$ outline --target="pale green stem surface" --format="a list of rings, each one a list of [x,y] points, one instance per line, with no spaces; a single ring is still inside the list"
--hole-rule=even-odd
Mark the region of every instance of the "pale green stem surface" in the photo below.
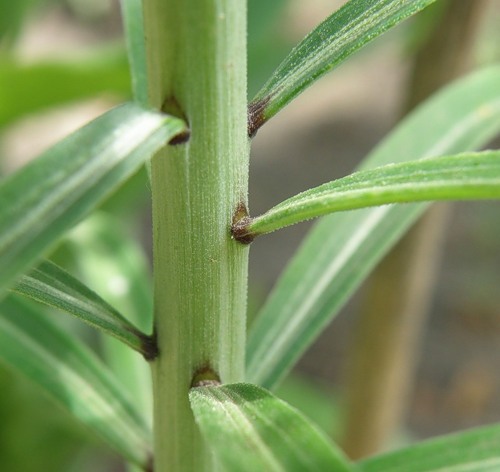
[[[248,148],[246,109],[246,2],[239,0],[182,0],[151,0],[144,3],[150,102],[154,107],[185,117],[191,129],[188,142],[169,146],[152,160],[152,174],[155,296],[154,301],[155,324],[160,352],[159,357],[152,363],[154,394],[155,472],[198,471],[216,470],[212,457],[203,442],[190,409],[188,393],[195,376],[219,377],[223,383],[242,381],[244,373],[245,320],[248,248],[230,238],[231,221],[240,202],[246,204],[247,192]]]

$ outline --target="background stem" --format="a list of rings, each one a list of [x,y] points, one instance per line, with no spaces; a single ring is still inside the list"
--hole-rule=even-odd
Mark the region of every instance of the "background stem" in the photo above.
[[[246,2],[233,0],[149,0],[144,3],[150,102],[156,107],[187,120],[191,130],[189,139],[183,143],[169,146],[152,161],[155,304],[154,312],[160,355],[152,365],[154,391],[155,472],[200,471],[215,470],[211,456],[205,448],[189,407],[188,392],[195,378],[219,378],[223,383],[243,380],[248,247],[231,239],[230,228],[233,216],[239,206],[247,204],[248,142],[246,127]]]
[[[419,343],[434,290],[436,276],[439,268],[442,244],[451,206],[440,204],[434,206],[408,233],[381,263],[369,279],[351,351],[346,390],[347,405],[343,445],[348,455],[355,459],[377,452],[394,436],[401,424],[408,402],[415,371]],[[471,2],[460,0],[447,0],[436,4],[423,13],[441,16],[434,29],[415,56],[404,111],[408,112],[435,91],[464,72],[471,62],[475,37],[486,1],[482,0]]]

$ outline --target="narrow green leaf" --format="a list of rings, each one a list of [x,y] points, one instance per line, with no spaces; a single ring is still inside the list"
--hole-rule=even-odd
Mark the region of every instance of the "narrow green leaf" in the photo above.
[[[49,261],[44,261],[27,275],[23,275],[10,290],[24,296],[71,314],[83,321],[107,334],[113,336],[142,354],[147,358],[152,358],[150,338],[139,330],[131,323],[95,293],[64,270]]]
[[[281,277],[250,330],[247,353],[247,380],[270,388],[274,387],[332,319],[374,266],[426,208],[426,203],[387,206],[340,213],[324,217],[313,229]],[[493,67],[472,75],[443,90],[410,115],[377,147],[363,163],[362,168],[366,169],[388,164],[397,157],[401,162],[471,150],[482,146],[500,130],[500,67]]]
[[[130,97],[130,76],[124,50],[100,51],[88,58],[82,58],[78,61],[50,61],[30,64],[26,64],[13,57],[4,55],[0,56],[0,127],[34,113],[56,106],[78,100],[105,95],[124,99]],[[18,2],[8,2],[14,5]]]
[[[9,0],[0,0],[0,12],[3,12],[0,16],[0,44],[5,42],[6,39],[9,42],[16,36],[25,17],[27,12],[34,3],[32,0],[18,0],[13,2]]]
[[[152,286],[149,262],[142,248],[130,235],[122,221],[118,221],[111,215],[101,212],[94,212],[91,216],[69,233],[69,237],[65,241],[65,245],[74,260],[76,271],[87,284],[96,291],[109,303],[123,313],[127,313],[128,318],[143,332],[150,333],[153,327]],[[119,380],[127,389],[134,401],[147,416],[148,423],[152,423],[152,381],[149,369],[145,365],[144,360],[126,346],[107,336],[103,341],[103,353],[108,363]]]
[[[461,200],[492,199],[500,197],[500,150],[487,152],[463,154],[382,166],[372,170],[361,171],[304,192],[284,201],[261,216],[253,219],[240,230],[254,236],[271,232],[281,228],[330,213],[395,203],[440,200]]]
[[[133,93],[135,100],[145,107],[148,103],[147,72],[143,19],[142,0],[121,0],[121,8],[127,44],[128,55],[132,79]]]
[[[496,471],[500,470],[500,425],[494,425],[432,439],[394,452],[372,457],[359,463],[360,472],[477,472]]]
[[[64,232],[81,220],[120,184],[130,176],[170,139],[185,129],[183,122],[178,119],[145,110],[134,104],[126,104],[110,111],[62,141],[33,161],[0,183],[0,296],[3,289],[51,248]]]
[[[247,4],[248,12],[248,49],[247,53],[248,71],[248,97],[252,98],[275,69],[276,65],[289,51],[292,45],[285,34],[279,34],[282,25],[286,19],[285,9],[289,4],[289,0],[252,0]]]
[[[263,123],[268,120],[315,81],[338,65],[363,46],[403,20],[416,13],[436,0],[373,0],[369,2],[365,0],[351,0],[325,20],[292,50],[252,101],[249,106],[250,121],[249,134],[253,135]]]
[[[0,359],[38,385],[56,400],[78,420],[100,437],[126,459],[145,468],[150,459],[151,434],[140,415],[134,407],[123,388],[115,382],[111,374],[93,354],[82,344],[59,329],[42,313],[23,301],[13,296],[9,296],[0,303]]]
[[[226,470],[231,471],[251,472],[258,471],[278,472],[331,471],[340,472],[353,470],[352,466],[339,450],[297,410],[260,387],[249,384],[232,384],[220,386],[208,386],[196,387],[190,391],[190,399],[195,418],[205,438]]]

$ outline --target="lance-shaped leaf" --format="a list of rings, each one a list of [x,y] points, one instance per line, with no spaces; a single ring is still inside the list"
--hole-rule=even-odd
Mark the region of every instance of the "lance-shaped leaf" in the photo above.
[[[105,441],[126,459],[146,469],[150,459],[151,434],[141,415],[137,412],[122,386],[115,382],[112,375],[96,357],[82,344],[59,329],[42,313],[12,294],[0,303],[0,359],[41,387],[79,421]]]
[[[361,461],[358,465],[360,472],[451,472],[495,471],[500,470],[500,425],[494,425],[432,439],[404,449],[377,456]]]
[[[332,319],[369,272],[404,232],[426,208],[426,203],[388,206],[339,213],[324,217],[313,229],[284,272],[250,329],[247,353],[247,380],[270,388],[274,387]],[[493,67],[472,75],[447,88],[409,115],[370,155],[361,166],[365,169],[373,168],[393,162],[397,157],[401,162],[471,150],[482,146],[500,130],[500,67]]]
[[[127,48],[132,80],[134,99],[143,105],[148,105],[147,72],[143,19],[142,0],[121,0],[121,8],[127,44]]]
[[[382,166],[372,170],[361,171],[309,190],[284,201],[261,216],[235,226],[234,232],[247,239],[313,218],[336,212],[363,208],[387,204],[437,200],[465,200],[492,199],[500,197],[500,151],[487,151],[489,152],[463,154]]]
[[[27,116],[55,106],[104,95],[111,95],[126,98],[130,97],[130,76],[125,55],[122,50],[105,50],[78,61],[47,61],[27,64],[12,56],[1,54],[0,63],[0,127]],[[5,3],[12,5],[18,4],[9,0]],[[3,20],[4,9],[0,6]]]
[[[143,333],[94,292],[61,268],[49,261],[44,261],[27,275],[22,275],[11,290],[19,294],[71,314],[83,321],[118,339],[142,354],[147,359],[153,358],[156,354],[154,344],[150,336]]]
[[[197,422],[205,439],[215,452],[225,470],[247,472],[261,471],[278,472],[328,471],[345,472],[353,470],[352,466],[339,449],[334,445],[299,412],[288,404],[261,388],[250,384],[232,384],[220,386],[205,386],[193,388],[190,392],[190,402]]]
[[[65,239],[65,250],[68,251],[79,275],[107,301],[123,313],[142,331],[148,333],[152,331],[153,324],[152,289],[150,267],[142,247],[131,238],[123,224],[108,214],[95,211],[91,216],[69,233],[69,238]],[[149,369],[145,368],[144,360],[122,343],[118,342],[107,336],[102,342],[103,354],[114,373],[134,399],[134,403],[147,414],[149,421],[152,425],[152,400],[151,377]]]
[[[108,112],[54,146],[35,160],[1,182],[0,187],[0,294],[18,276],[32,265],[58,241],[62,234],[82,219],[119,185],[130,176],[170,139],[186,128],[181,120],[142,109],[136,104],[126,104]]]
[[[12,40],[12,37],[18,34],[20,27],[27,12],[32,3],[30,0],[19,0],[15,2],[12,2],[8,0],[0,0],[0,10],[2,14],[0,17],[0,42],[6,41],[4,39]]]
[[[249,134],[253,135],[264,122],[268,120],[316,80],[339,64],[363,46],[403,20],[434,2],[436,0],[373,0],[369,2],[365,0],[350,0],[316,28],[300,43],[295,47],[276,70],[269,80],[258,93],[249,105]]]

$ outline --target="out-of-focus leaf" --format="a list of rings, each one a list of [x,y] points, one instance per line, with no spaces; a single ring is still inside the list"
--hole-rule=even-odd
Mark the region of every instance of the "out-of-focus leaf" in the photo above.
[[[500,425],[494,425],[433,439],[411,446],[407,448],[367,459],[358,463],[360,472],[478,472],[495,471],[500,470]]]
[[[148,101],[147,71],[143,17],[142,0],[121,0],[121,8],[127,44],[128,55],[132,79],[132,85],[134,98],[142,105],[146,106]]]
[[[99,292],[104,299],[123,313],[142,331],[148,333],[152,332],[152,288],[150,267],[144,252],[133,239],[121,221],[116,221],[111,215],[101,212],[93,214],[69,234],[64,246],[69,249],[77,272],[88,285]],[[103,352],[108,363],[117,377],[133,397],[135,402],[147,416],[148,422],[152,423],[152,392],[150,371],[143,358],[123,344],[107,336],[103,341]]]
[[[185,129],[184,123],[178,119],[143,109],[135,104],[126,104],[110,111],[60,142],[33,161],[0,183],[0,293],[21,274],[32,265],[57,242],[63,233],[75,225],[174,136]]]
[[[150,460],[151,434],[140,414],[136,410],[122,387],[114,381],[112,375],[92,353],[83,345],[60,330],[42,313],[13,296],[9,296],[0,303],[0,359],[42,388],[56,400],[78,420],[104,440],[126,459],[145,468]]]
[[[373,0],[369,2],[365,0],[350,0],[318,26],[299,44],[294,48],[251,102],[249,106],[249,132],[252,136],[262,124],[268,120],[315,81],[338,65],[366,44],[397,24],[434,2],[436,0]]]
[[[500,151],[486,151],[481,153],[469,153],[387,165],[371,170],[360,171],[343,178],[327,183],[299,194],[286,200],[260,216],[250,220],[239,229],[243,237],[254,236],[271,232],[284,227],[331,213],[388,204],[438,200],[462,200],[495,199],[500,197]]]
[[[267,0],[253,0],[248,3],[248,27],[250,39],[251,40],[259,41],[262,36],[267,36],[267,32],[274,27],[277,19],[282,15],[285,8],[290,1],[291,0],[274,0],[272,3]]]
[[[49,261],[44,261],[27,275],[22,275],[11,290],[21,295],[71,314],[88,324],[114,337],[147,357],[153,357],[153,353],[149,352],[152,344],[150,338],[139,330],[129,321],[94,292],[61,268]]]
[[[75,457],[82,449],[94,446],[96,441],[91,433],[83,428],[72,418],[41,389],[33,388],[33,384],[25,377],[18,374],[0,361],[0,417],[2,421],[0,432],[0,470],[12,472],[69,471],[74,463]],[[94,456],[98,455],[100,451],[94,451]],[[30,454],[25,453],[30,450]]]
[[[17,33],[21,25],[25,15],[31,5],[34,3],[33,0],[18,0],[14,1],[8,0],[0,0],[0,43],[6,40],[11,40]]]
[[[253,0],[248,2],[248,88],[249,98],[252,98],[258,90],[267,79],[281,59],[288,53],[292,44],[287,40],[282,21],[287,16],[285,10],[290,0]]]
[[[375,265],[426,208],[426,203],[388,206],[340,213],[323,218],[312,230],[281,277],[250,330],[247,353],[247,380],[270,388],[274,387],[333,318]],[[492,67],[474,74],[445,89],[410,114],[369,156],[362,165],[363,170],[390,163],[396,156],[401,162],[471,150],[482,146],[500,130],[500,67]]]
[[[277,396],[297,409],[301,412],[322,430],[328,433],[329,437],[336,438],[340,436],[340,432],[342,428],[342,403],[336,391],[330,386],[326,385],[322,385],[310,379],[294,373],[285,378],[275,392]]]
[[[46,62],[34,64],[23,64],[10,57],[0,56],[0,127],[33,113],[55,106],[78,100],[107,95],[121,100],[130,96],[130,78],[127,62],[123,52],[111,52],[107,51],[89,59],[83,59],[77,62]]]
[[[196,419],[206,440],[226,470],[231,471],[251,472],[258,471],[279,472],[332,471],[341,472],[355,470],[338,448],[333,444],[300,413],[292,407],[263,389],[251,384],[231,384],[220,386],[206,386],[194,388],[190,391],[190,402]]]

